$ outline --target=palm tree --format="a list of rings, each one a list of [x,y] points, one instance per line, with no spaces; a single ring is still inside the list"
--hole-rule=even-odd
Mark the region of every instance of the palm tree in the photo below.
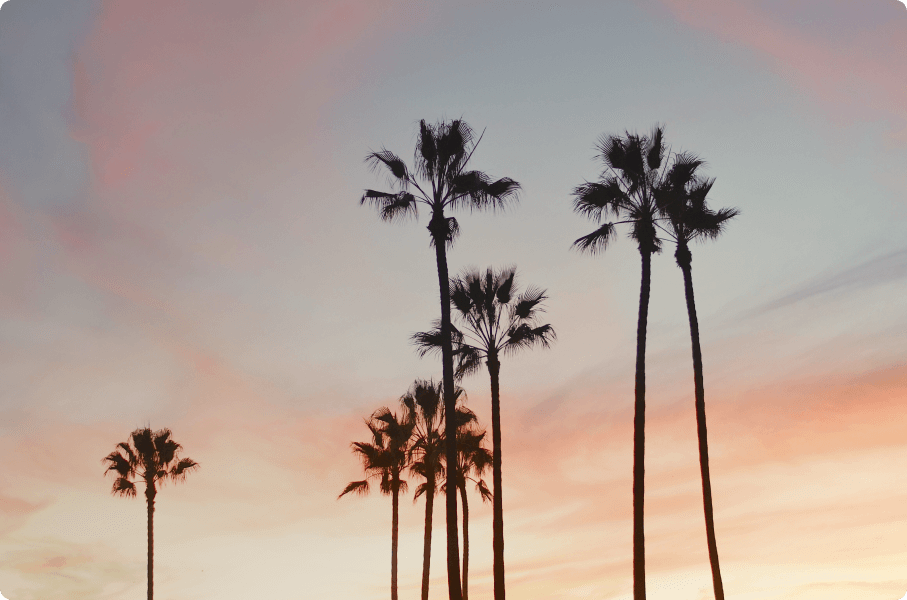
[[[492,454],[484,445],[486,431],[479,429],[476,415],[466,407],[460,406],[457,411],[458,420],[457,435],[457,451],[458,459],[456,473],[457,486],[460,494],[463,511],[462,518],[463,540],[462,575],[462,586],[463,600],[468,600],[469,542],[469,512],[467,492],[467,481],[473,482],[483,501],[492,501],[493,496],[482,477],[484,473],[492,464]]]
[[[417,379],[407,393],[401,398],[401,402],[414,417],[415,424],[409,469],[424,480],[415,491],[414,502],[424,494],[426,498],[422,578],[421,599],[428,600],[431,551],[433,504],[439,478],[444,472],[442,457],[444,453],[445,441],[442,431],[444,418],[441,383]]]
[[[467,171],[468,164],[481,138],[475,140],[471,128],[461,120],[428,124],[422,119],[414,155],[415,169],[411,171],[401,158],[386,149],[368,154],[365,160],[374,170],[386,168],[397,191],[385,192],[367,189],[361,199],[360,204],[369,203],[377,209],[382,220],[393,221],[417,216],[418,204],[424,204],[432,211],[428,227],[435,252],[441,304],[442,364],[445,409],[451,414],[455,410],[453,352],[450,337],[450,315],[447,260],[446,251],[456,238],[460,228],[455,218],[444,216],[447,208],[493,209],[502,208],[510,201],[516,201],[520,184],[509,178],[493,180],[483,172],[474,170]],[[446,500],[448,584],[450,600],[461,600],[455,485],[450,471],[447,475],[448,489]],[[456,461],[455,436],[452,422],[446,425],[447,444],[446,459],[451,465]]]
[[[537,345],[548,347],[556,336],[551,325],[537,325],[537,318],[542,309],[541,304],[547,297],[544,290],[531,287],[518,296],[514,285],[516,267],[508,267],[496,272],[489,268],[484,274],[474,271],[467,271],[450,283],[450,299],[462,322],[462,329],[452,327],[452,339],[457,348],[458,362],[457,375],[461,377],[479,370],[484,359],[491,379],[493,457],[493,565],[495,600],[505,600],[503,513],[501,483],[501,438],[499,381],[501,356]],[[413,339],[422,355],[437,350],[445,337],[442,332],[442,324],[436,322],[432,331],[414,334]]]
[[[117,445],[117,449],[102,460],[108,465],[105,473],[112,471],[117,475],[111,490],[114,495],[133,497],[137,496],[136,481],[143,481],[145,485],[145,493],[147,509],[147,599],[153,600],[153,517],[158,486],[168,480],[183,481],[188,473],[198,468],[199,464],[191,459],[177,457],[182,447],[171,438],[171,431],[165,428],[159,431],[153,431],[149,428],[140,428],[133,431],[130,435],[131,442],[122,442]]]
[[[574,211],[598,222],[610,216],[620,220],[616,222],[606,222],[593,232],[576,240],[573,247],[593,254],[604,251],[614,236],[616,224],[630,225],[630,237],[637,242],[642,264],[642,270],[638,319],[635,382],[633,494],[633,572],[634,600],[645,600],[644,510],[645,386],[645,357],[647,318],[650,289],[652,255],[660,251],[661,244],[656,231],[657,208],[652,190],[664,179],[663,165],[665,152],[662,127],[657,125],[649,136],[626,133],[626,137],[602,136],[597,144],[598,156],[604,163],[605,168],[598,182],[582,184],[574,189]]]
[[[376,479],[380,482],[379,487],[382,494],[392,496],[392,541],[391,564],[391,600],[398,600],[397,578],[399,513],[399,492],[407,490],[407,482],[400,477],[407,464],[410,441],[414,426],[412,415],[408,413],[398,417],[386,407],[381,407],[365,422],[372,435],[372,442],[352,442],[353,453],[358,455],[362,463],[366,476],[365,480],[350,482],[337,498],[352,492],[361,495],[367,494],[370,490],[370,480]]]
[[[707,543],[716,600],[725,600],[720,570],[715,532],[709,466],[702,357],[698,321],[695,305],[691,271],[692,256],[688,244],[694,240],[715,239],[723,232],[726,222],[740,213],[736,208],[725,208],[715,211],[707,207],[706,198],[714,183],[714,179],[697,177],[697,171],[705,162],[690,154],[679,154],[663,183],[656,190],[656,200],[669,228],[664,230],[676,243],[675,259],[683,274],[691,337],[694,374],[695,402]]]

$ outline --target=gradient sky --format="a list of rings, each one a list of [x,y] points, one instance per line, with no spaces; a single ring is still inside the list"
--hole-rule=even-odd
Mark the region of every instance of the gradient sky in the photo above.
[[[609,2],[230,0],[10,0],[0,10],[0,590],[10,600],[141,599],[145,593],[145,514],[143,501],[112,497],[101,459],[138,426],[169,427],[202,469],[159,495],[155,520],[157,598],[191,600],[387,598],[389,583],[391,502],[382,496],[336,498],[347,482],[362,477],[349,442],[367,439],[362,419],[383,404],[393,406],[416,377],[440,377],[438,360],[417,358],[407,338],[437,317],[437,276],[424,221],[391,226],[357,203],[363,189],[385,186],[361,161],[383,145],[410,160],[418,121],[462,117],[485,135],[473,159],[475,167],[522,182],[521,203],[502,214],[458,214],[462,235],[449,257],[451,269],[517,264],[523,281],[549,289],[547,319],[559,333],[555,347],[507,360],[501,369],[508,590],[513,598],[624,600],[631,597],[631,436],[639,254],[626,238],[598,257],[578,255],[569,244],[595,227],[571,212],[571,187],[600,174],[593,145],[602,133],[642,132],[661,121],[672,149],[697,152],[717,179],[711,203],[742,210],[721,241],[694,247],[693,273],[702,332],[717,537],[727,597],[739,600],[897,600],[907,591],[907,235],[907,8],[897,0],[614,0]],[[649,325],[646,530],[650,600],[701,600],[711,597],[697,457],[689,337],[680,272],[668,250],[654,259]],[[423,504],[402,500],[400,537],[400,598],[416,598],[420,579]],[[471,503],[471,598],[491,598],[491,508]],[[479,374],[465,382],[469,405],[489,423],[488,378]],[[431,597],[447,593],[441,525],[435,537]]]

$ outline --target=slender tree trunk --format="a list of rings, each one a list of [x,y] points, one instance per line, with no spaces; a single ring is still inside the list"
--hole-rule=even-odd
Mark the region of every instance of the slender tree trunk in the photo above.
[[[153,600],[153,516],[155,504],[155,496],[156,494],[153,483],[149,486],[146,481],[147,524],[147,600]]]
[[[493,449],[492,453],[493,487],[493,565],[494,587],[494,600],[505,600],[504,540],[502,494],[502,466],[499,382],[500,362],[495,354],[489,354],[487,364],[491,380],[492,426]]]
[[[684,244],[678,246],[676,255],[678,264],[683,272],[686,299],[691,333],[695,394],[695,408],[696,412],[700,463],[707,542],[714,592],[716,600],[724,600],[724,591],[720,571],[715,530],[710,477],[704,392],[704,380],[698,321],[695,305],[691,271],[691,255],[688,247]]]
[[[393,477],[392,486],[392,545],[391,568],[391,600],[398,600],[398,580],[397,576],[398,566],[398,539],[399,517],[399,486],[400,488],[399,476],[395,473]]]
[[[433,482],[434,480],[434,473],[429,473],[429,486],[426,492],[425,527],[424,536],[423,561],[421,600],[427,600],[429,592],[430,562],[431,558],[432,521],[433,519],[433,505],[435,490]]]
[[[462,596],[462,600],[468,600],[468,578],[469,556],[468,509],[468,503],[465,485],[460,490],[463,512],[462,519],[463,543]]]
[[[651,267],[651,252],[641,251],[642,271],[637,336],[637,347],[635,385],[633,493],[633,570],[634,600],[646,600],[645,580],[644,499],[645,403],[645,360],[647,316],[650,293]]]
[[[433,213],[429,227],[435,246],[441,306],[442,351],[442,369],[445,415],[455,415],[455,392],[451,335],[450,285],[446,255],[446,239],[448,226],[442,211],[438,210]],[[446,478],[447,569],[448,575],[449,600],[461,600],[458,536],[456,486],[455,469],[447,469]],[[445,421],[446,449],[446,465],[456,465],[456,419],[448,417]]]

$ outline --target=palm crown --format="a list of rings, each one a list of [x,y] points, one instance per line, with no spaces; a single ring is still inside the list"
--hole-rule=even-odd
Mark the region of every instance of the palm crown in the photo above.
[[[370,153],[364,161],[373,169],[387,168],[395,192],[386,192],[367,189],[360,200],[361,204],[369,203],[377,209],[382,220],[395,221],[418,216],[418,204],[424,204],[433,211],[433,219],[429,226],[433,243],[441,238],[451,245],[460,229],[455,218],[442,216],[444,208],[500,208],[516,198],[520,185],[510,178],[492,179],[481,171],[467,170],[467,165],[481,138],[475,141],[472,129],[461,119],[429,125],[422,119],[414,157],[414,169],[410,170],[402,159],[387,149]]]
[[[621,221],[603,223],[597,230],[576,240],[573,245],[580,250],[594,253],[604,251],[613,237],[615,224],[631,224],[630,237],[638,243],[640,252],[650,254],[658,252],[661,246],[655,227],[658,211],[652,191],[664,180],[665,154],[662,126],[656,126],[648,137],[627,133],[625,138],[612,135],[604,136],[598,141],[599,158],[605,163],[605,169],[598,183],[587,182],[574,188],[574,211],[598,222],[611,216]]]
[[[465,407],[458,407],[457,418],[457,454],[456,485],[465,491],[467,481],[472,481],[484,501],[491,501],[492,494],[482,477],[488,468],[492,466],[492,453],[484,444],[486,437],[486,431],[479,428],[477,417],[474,412]]]
[[[409,466],[410,471],[424,479],[417,488],[414,495],[414,500],[429,491],[434,492],[437,481],[444,473],[442,462],[445,440],[443,433],[444,418],[442,384],[427,380],[417,379],[401,400],[407,411],[414,415],[414,424],[412,444],[410,448],[411,460]]]
[[[178,454],[183,447],[173,440],[169,428],[154,432],[149,427],[134,430],[130,436],[132,443],[122,442],[117,445],[117,450],[109,454],[104,460],[108,467],[105,473],[113,471],[116,475],[112,489],[112,494],[130,497],[136,497],[136,477],[145,482],[147,495],[154,495],[157,484],[170,480],[184,480],[187,474],[200,466],[194,460],[187,458],[179,459]]]
[[[696,239],[715,239],[724,231],[727,221],[739,214],[739,210],[734,208],[724,208],[716,211],[708,207],[706,199],[716,179],[700,177],[697,172],[706,162],[691,154],[678,154],[670,170],[653,192],[660,215],[667,221],[669,229],[661,228],[678,243],[678,261],[683,260],[688,253],[687,244]]]
[[[550,324],[538,325],[538,317],[544,310],[542,304],[547,298],[545,290],[532,287],[520,294],[515,284],[516,267],[507,267],[497,271],[489,268],[483,273],[473,270],[467,270],[459,277],[452,280],[450,286],[451,303],[461,317],[462,328],[452,327],[452,337],[458,361],[457,376],[461,377],[474,372],[480,368],[482,359],[509,353],[537,345],[548,347],[557,336]],[[422,356],[440,349],[442,335],[439,322],[435,322],[432,330],[413,334],[413,340]]]
[[[396,485],[398,490],[403,491],[407,490],[407,482],[399,477],[407,464],[411,437],[414,425],[412,415],[407,413],[400,418],[386,407],[381,407],[365,422],[372,435],[372,442],[352,442],[353,453],[358,455],[361,461],[366,475],[366,479],[349,483],[337,498],[352,493],[363,495],[369,493],[371,480],[378,480],[380,492],[386,495],[392,494]]]

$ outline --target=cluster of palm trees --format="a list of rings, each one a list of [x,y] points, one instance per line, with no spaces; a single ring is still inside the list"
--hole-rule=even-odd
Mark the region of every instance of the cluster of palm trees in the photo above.
[[[370,492],[370,481],[378,481],[381,493],[392,496],[392,542],[391,581],[392,599],[397,599],[397,579],[399,515],[399,496],[409,488],[404,476],[407,472],[420,480],[414,494],[414,501],[425,496],[425,518],[421,598],[427,599],[429,586],[434,495],[447,490],[446,473],[453,472],[455,483],[463,508],[463,538],[462,589],[466,598],[468,586],[468,482],[474,483],[483,500],[490,500],[491,493],[482,477],[491,464],[492,457],[484,442],[487,433],[479,426],[476,415],[462,403],[462,389],[458,388],[455,394],[458,400],[454,416],[457,439],[457,460],[451,469],[445,459],[447,414],[443,405],[443,385],[429,380],[416,380],[400,400],[402,411],[398,414],[382,406],[365,421],[371,435],[371,441],[352,443],[353,450],[361,460],[366,478],[348,484],[338,497],[351,493],[364,494]]]
[[[498,209],[518,200],[519,184],[508,177],[494,180],[483,172],[467,169],[479,141],[465,122],[457,120],[429,125],[423,120],[420,124],[412,171],[400,157],[385,149],[368,154],[365,161],[373,168],[388,171],[395,186],[394,192],[366,190],[360,203],[375,206],[382,220],[393,222],[417,217],[420,203],[432,211],[428,227],[437,265],[441,315],[431,330],[411,336],[420,354],[439,353],[442,360],[442,383],[418,382],[402,404],[413,403],[416,386],[430,387],[444,401],[437,415],[406,407],[402,418],[383,407],[367,421],[374,443],[353,443],[369,475],[380,479],[383,492],[394,496],[392,547],[392,600],[396,600],[397,498],[404,481],[399,477],[410,460],[409,469],[423,478],[416,495],[426,494],[426,519],[422,598],[426,600],[431,528],[432,496],[437,489],[446,493],[448,590],[450,600],[467,598],[465,547],[461,580],[457,525],[457,497],[459,465],[470,448],[458,429],[461,418],[443,419],[466,408],[456,404],[461,392],[454,382],[486,365],[491,380],[492,428],[494,599],[505,600],[501,479],[500,357],[529,346],[548,346],[556,337],[551,325],[538,323],[547,291],[530,287],[520,295],[515,286],[516,268],[465,270],[461,276],[449,279],[447,253],[459,232],[458,222],[444,213],[448,208]],[[714,529],[705,414],[702,360],[692,282],[690,242],[718,237],[728,221],[739,213],[736,209],[712,210],[705,200],[715,181],[698,174],[705,161],[689,153],[673,153],[664,144],[662,125],[647,134],[605,135],[596,144],[604,167],[598,182],[586,182],[573,190],[574,211],[600,224],[595,231],[574,241],[575,249],[593,254],[605,251],[621,225],[629,227],[629,237],[638,244],[642,266],[636,354],[633,487],[633,600],[645,599],[644,500],[645,353],[652,256],[661,251],[665,239],[676,243],[675,259],[683,273],[692,344],[696,416],[708,551],[716,600],[724,600]],[[367,480],[351,483],[343,493],[367,490]],[[464,510],[464,535],[467,527],[465,491],[461,491]],[[484,469],[462,463],[467,467],[480,476]],[[436,422],[438,433],[433,437],[426,434]],[[459,327],[453,324],[452,313],[457,314]]]
[[[546,296],[544,290],[530,287],[521,295],[515,283],[516,267],[485,271],[467,270],[460,277],[449,278],[447,252],[459,233],[459,225],[455,217],[445,215],[448,209],[498,209],[518,200],[519,184],[510,178],[493,179],[483,172],[470,169],[470,161],[480,141],[463,120],[429,124],[421,120],[412,169],[398,156],[386,149],[370,153],[365,160],[372,168],[387,170],[396,189],[391,192],[365,190],[360,203],[375,206],[382,220],[392,222],[418,216],[419,204],[432,211],[428,226],[431,245],[435,251],[440,301],[440,317],[431,330],[413,335],[413,341],[422,355],[437,352],[442,357],[443,414],[454,414],[459,393],[455,381],[480,370],[483,360],[490,374],[492,399],[493,545],[494,600],[505,598],[499,374],[501,357],[523,348],[548,345],[556,338],[551,325],[537,323]],[[457,513],[457,470],[448,468],[443,471],[446,515],[448,592],[451,600],[462,600],[468,596],[465,577],[461,579]],[[456,419],[445,419],[442,444],[444,465],[457,465],[459,440]],[[392,599],[396,598],[396,559],[392,557]],[[422,598],[427,598],[427,557],[423,577]],[[430,548],[429,509],[427,505],[426,548]],[[461,328],[452,324],[452,309],[458,313]],[[353,444],[354,452],[361,453],[359,445]]]

